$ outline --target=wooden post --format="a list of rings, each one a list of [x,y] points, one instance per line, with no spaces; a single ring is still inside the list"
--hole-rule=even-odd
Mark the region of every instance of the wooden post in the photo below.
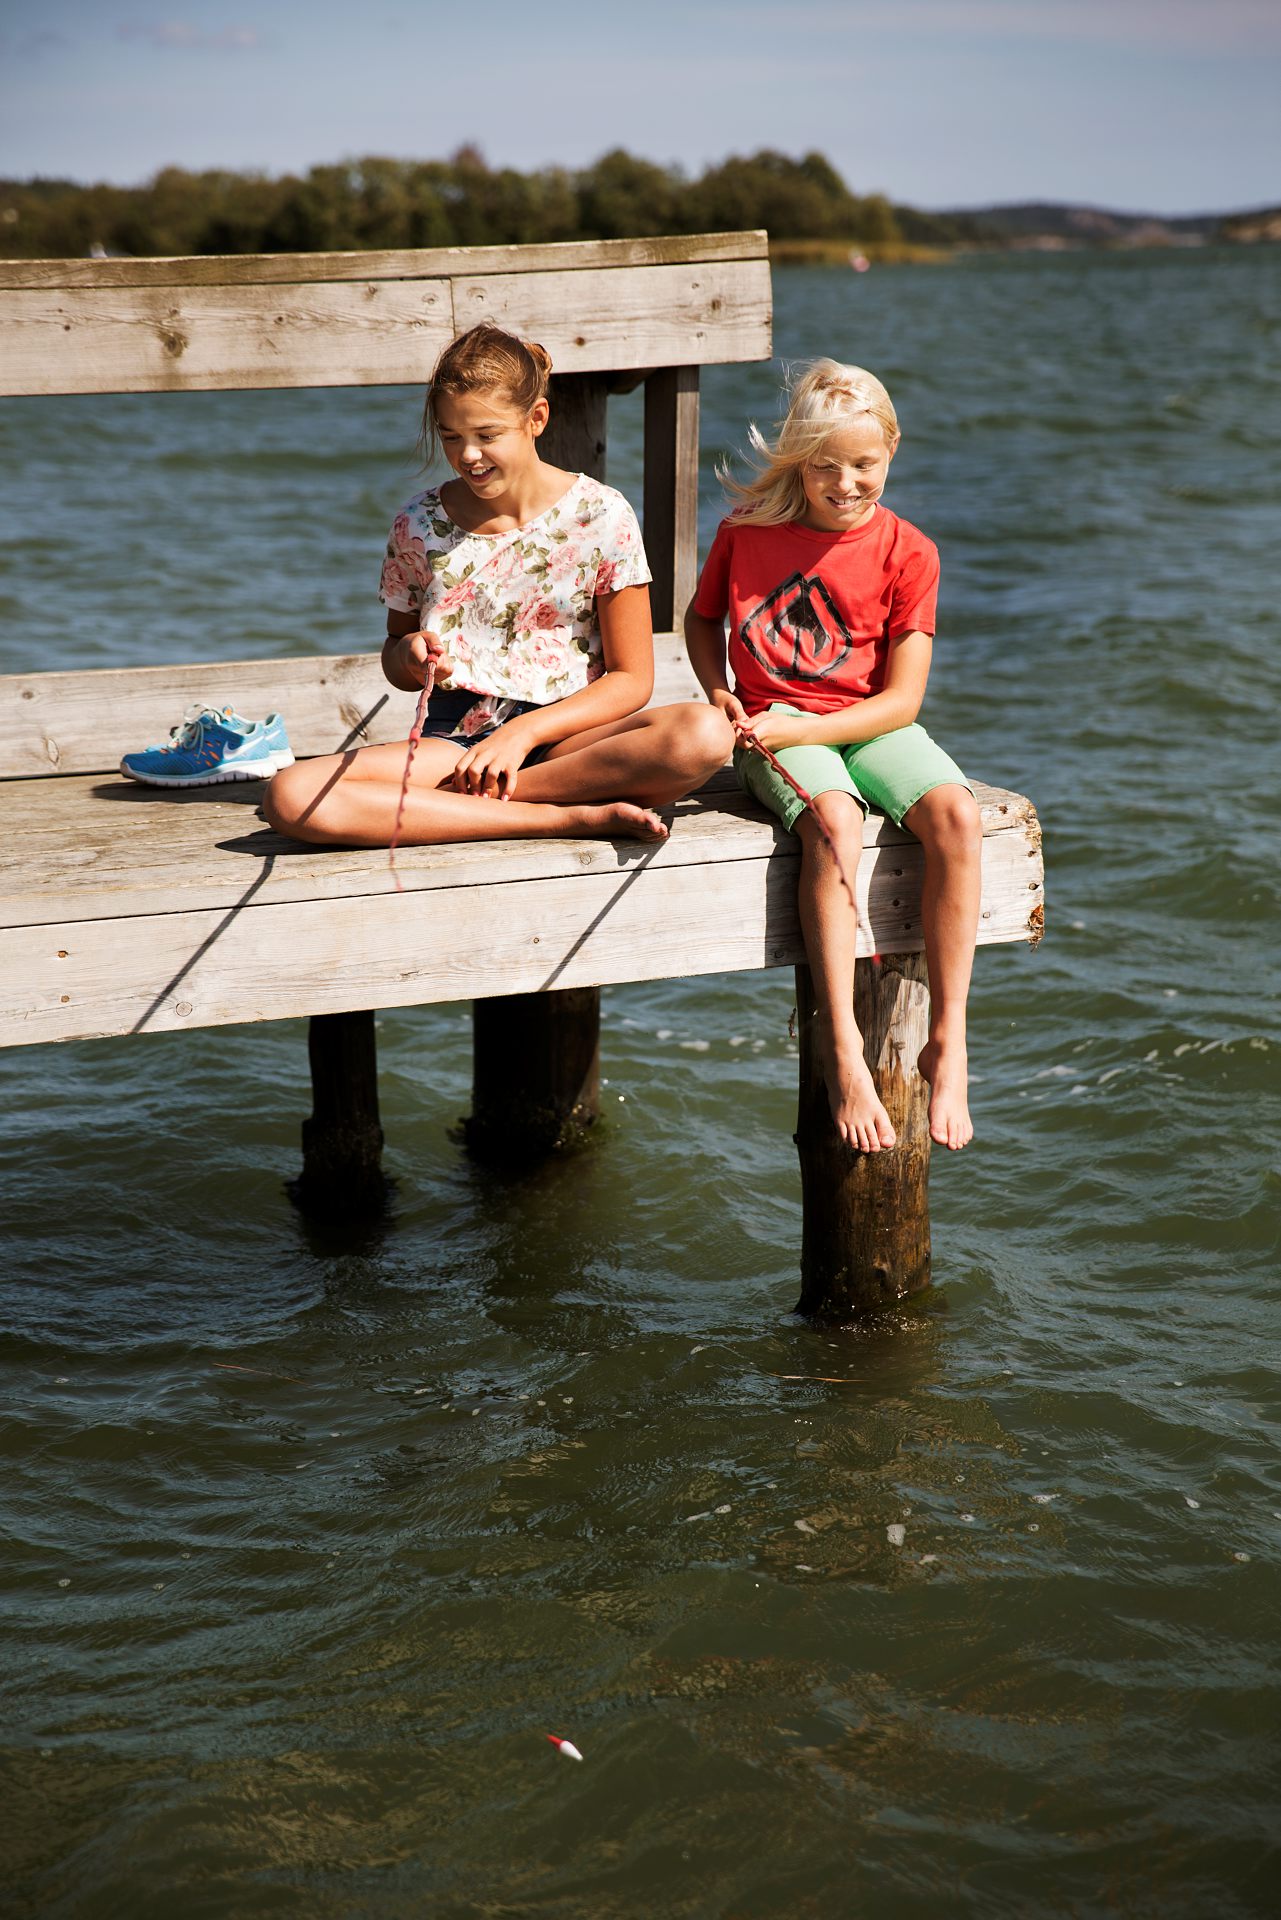
[[[302,1125],[303,1169],[292,1190],[297,1204],[309,1213],[350,1218],[379,1214],[386,1204],[386,1185],[381,1166],[383,1135],[379,1116],[374,1012],[356,1011],[311,1016],[309,1023],[308,1046],[313,1092],[313,1113]]]
[[[599,1104],[599,988],[584,988],[525,995],[498,996],[475,1003],[473,1112],[463,1128],[468,1149],[489,1162],[523,1162],[574,1146],[597,1117]]]
[[[592,987],[478,999],[473,1006],[473,1111],[462,1129],[469,1152],[488,1161],[524,1162],[574,1145],[599,1116],[600,989]],[[604,478],[608,379],[598,375],[564,375],[551,378],[551,417],[540,443],[540,454],[552,464]]]
[[[930,1278],[928,1089],[915,1064],[928,1036],[929,995],[923,955],[893,955],[858,960],[855,975],[855,1011],[876,1088],[896,1131],[897,1146],[871,1155],[852,1151],[840,1141],[833,1124],[815,1037],[815,1002],[809,967],[795,969],[800,1042],[800,1081],[796,1140],[803,1180],[802,1293],[796,1311],[823,1319],[842,1320],[883,1308],[927,1286]]]
[[[699,370],[696,365],[661,368],[647,377],[645,384],[643,514],[644,541],[653,579],[650,596],[656,632],[678,630],[696,583],[699,438]]]
[[[549,401],[551,409],[550,419],[538,444],[541,457],[553,465],[589,474],[604,481],[606,456],[608,376],[593,374],[553,376],[550,383]]]

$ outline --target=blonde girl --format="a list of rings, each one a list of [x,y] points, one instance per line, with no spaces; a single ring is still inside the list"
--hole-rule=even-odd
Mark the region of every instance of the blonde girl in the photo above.
[[[642,712],[653,688],[653,653],[646,559],[635,515],[623,496],[592,477],[547,464],[538,451],[549,417],[550,359],[542,347],[481,322],[444,349],[431,378],[424,415],[425,442],[441,452],[456,477],[417,494],[394,520],[383,565],[380,596],[388,611],[382,670],[396,689],[417,694],[435,670],[422,741],[414,757],[399,839],[404,845],[532,836],[618,836],[663,840],[668,830],[655,811],[699,785],[727,756],[732,737],[726,717],[696,702]],[[298,762],[272,779],[264,802],[268,820],[282,833],[313,843],[380,846],[393,840],[408,742]]]
[[[870,1153],[894,1146],[894,1130],[872,1082],[852,1008],[857,917],[841,875],[858,867],[865,809],[874,805],[917,836],[924,848],[923,925],[931,992],[931,1032],[918,1064],[931,1085],[930,1126],[934,1141],[958,1150],[973,1137],[968,1108],[965,1013],[978,915],[981,833],[977,804],[962,772],[917,722],[930,666],[938,576],[938,551],[927,537],[880,502],[901,435],[892,402],[880,381],[863,369],[821,358],[793,383],[787,417],[772,445],[751,428],[761,467],[747,484],[728,483],[739,505],[720,525],[684,624],[692,664],[714,708],[769,749],[812,799],[812,811],[758,753],[740,745],[733,758],[741,783],[801,838],[799,909],[815,991],[820,1044],[834,1124],[851,1147]]]

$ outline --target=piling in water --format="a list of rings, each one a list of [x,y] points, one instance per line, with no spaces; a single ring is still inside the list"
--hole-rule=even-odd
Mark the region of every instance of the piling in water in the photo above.
[[[368,1010],[311,1016],[309,1023],[308,1047],[313,1093],[313,1112],[302,1124],[303,1169],[291,1192],[298,1205],[312,1215],[351,1219],[376,1215],[386,1207],[387,1189],[381,1163],[383,1136],[379,1112],[374,1014]]]
[[[843,1142],[833,1122],[817,1040],[814,991],[808,966],[795,969],[800,1051],[797,1144],[802,1178],[802,1292],[796,1310],[822,1320],[843,1320],[883,1308],[930,1284],[928,1088],[915,1061],[928,1037],[929,997],[924,956],[903,954],[860,959],[855,968],[855,1012],[873,1082],[896,1133],[895,1147],[862,1154]]]

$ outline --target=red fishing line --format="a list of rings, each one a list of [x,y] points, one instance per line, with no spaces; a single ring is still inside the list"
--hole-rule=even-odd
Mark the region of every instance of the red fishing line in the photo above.
[[[401,830],[410,782],[414,755],[422,733],[428,703],[434,684],[434,661],[429,657],[425,664],[425,680],[418,700],[414,721],[409,734],[406,758],[393,830],[389,844],[389,867],[392,872],[397,892],[404,892],[403,884],[395,865],[395,853]]]
[[[398,891],[403,893],[404,889],[395,865],[394,855],[401,829],[411,775],[413,759],[425,719],[427,703],[434,686],[435,660],[430,655],[425,664],[425,681],[418,701],[414,724],[410,732],[405,766],[392,835],[389,844],[389,864]],[[432,617],[437,620],[454,611],[471,591],[475,578],[518,539],[523,529],[518,527],[503,539],[496,542],[479,566],[469,567],[465,578],[456,586],[443,594],[433,609]]]
[[[833,839],[815,806],[813,798],[800,783],[795,780],[774,754],[748,728],[737,722],[731,722],[740,743],[759,753],[780,776],[808,809],[833,858],[840,879],[857,916],[857,907],[855,894]]]

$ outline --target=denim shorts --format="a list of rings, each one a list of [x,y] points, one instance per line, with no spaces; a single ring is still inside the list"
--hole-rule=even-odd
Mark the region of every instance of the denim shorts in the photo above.
[[[468,732],[463,729],[464,718],[484,697],[469,689],[434,689],[429,697],[421,737],[451,741],[462,750],[489,736],[508,720],[538,709],[538,703],[509,700],[501,701],[500,715],[492,723]],[[536,765],[545,758],[555,743],[547,743],[534,748],[525,758],[524,766]]]

